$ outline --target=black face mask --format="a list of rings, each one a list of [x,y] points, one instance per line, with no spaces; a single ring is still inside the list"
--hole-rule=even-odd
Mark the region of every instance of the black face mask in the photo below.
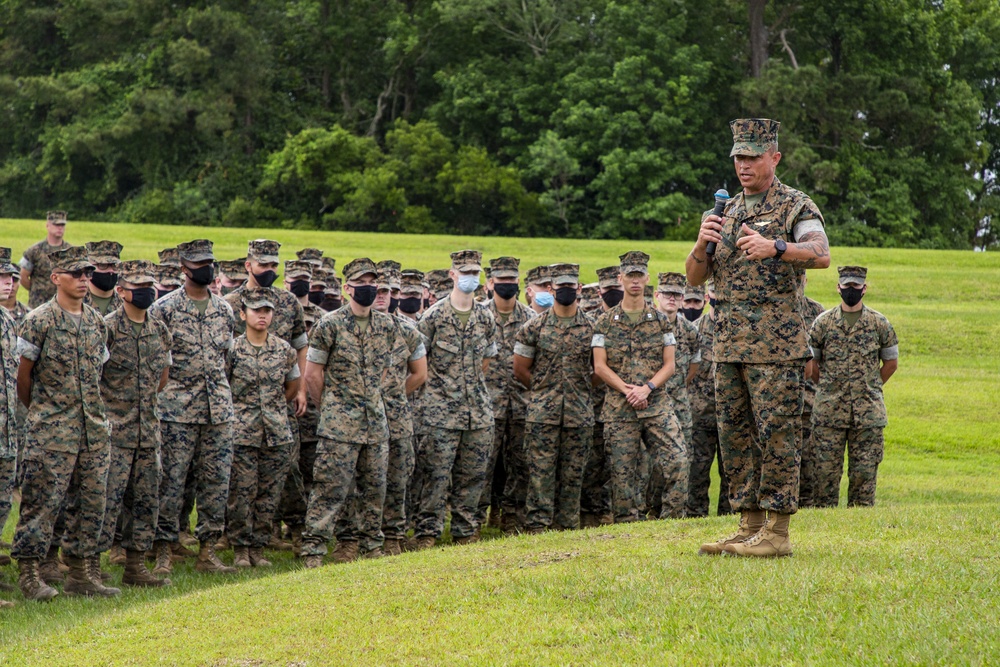
[[[425,298],[424,300],[423,298],[423,305],[424,309],[428,309],[431,306],[429,298]]]
[[[296,280],[290,282],[289,287],[290,292],[297,297],[307,296],[309,294],[310,286],[310,281],[306,280]],[[322,292],[318,293],[322,295]]]
[[[141,310],[145,310],[151,306],[157,297],[157,290],[151,287],[146,288],[135,288],[130,290],[132,298],[131,301],[132,305]]]
[[[680,309],[680,310],[684,315],[686,319],[693,322],[697,320],[701,315],[704,309],[702,308],[689,308],[685,307]]]
[[[117,284],[120,276],[116,273],[110,272],[94,272],[90,280],[93,285],[98,289],[102,291],[111,291]]]
[[[557,303],[563,306],[567,306],[571,305],[577,301],[577,290],[573,287],[560,287],[556,289],[555,300]]]
[[[257,273],[253,274],[255,279],[259,286],[265,287],[269,287],[274,283],[277,278],[277,273],[273,270],[266,270],[258,274]]]
[[[487,289],[486,294],[487,299],[492,299],[494,294],[494,291],[492,290],[488,290]]]
[[[388,309],[388,313],[395,313],[399,305],[399,298],[390,298],[390,301]]]
[[[620,304],[624,297],[624,291],[620,289],[610,289],[603,293],[601,297],[605,304],[610,308]]]
[[[323,303],[325,296],[324,290],[316,290],[308,292],[308,300],[315,305],[319,305]]]
[[[422,300],[418,297],[406,297],[399,300],[399,308],[403,313],[412,314],[419,312]]]
[[[841,286],[840,293],[843,300],[848,307],[853,307],[861,302],[863,295],[863,288],[857,288],[853,287]]]
[[[206,286],[212,283],[214,279],[214,265],[208,265],[195,269],[189,269],[191,281],[200,286]]]
[[[519,285],[515,283],[495,283],[494,290],[497,297],[507,300],[514,298],[519,294]]]
[[[710,298],[709,301],[710,304],[713,310],[717,308],[717,304],[718,302],[716,298]]]
[[[320,308],[328,312],[331,312],[338,309],[342,307],[343,303],[341,299],[338,299],[334,297],[326,297],[319,304]]]
[[[158,289],[156,290],[158,299],[163,297],[169,294],[175,290],[167,289]]]
[[[362,307],[368,307],[372,305],[377,295],[377,285],[360,285],[353,288],[354,293],[352,297],[352,300]]]

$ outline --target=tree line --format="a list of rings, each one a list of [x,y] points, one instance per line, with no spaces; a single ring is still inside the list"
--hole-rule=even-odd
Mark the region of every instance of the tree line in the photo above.
[[[994,0],[304,0],[224,0],[219,2],[132,0],[6,0],[0,4],[0,90],[4,131],[0,136],[0,215],[36,218],[47,209],[66,208],[74,218],[156,223],[556,237],[690,239],[716,188],[738,189],[728,154],[730,118],[757,114],[782,120],[780,179],[811,194],[825,213],[832,242],[840,244],[964,249],[997,246],[1000,205],[1000,5]]]

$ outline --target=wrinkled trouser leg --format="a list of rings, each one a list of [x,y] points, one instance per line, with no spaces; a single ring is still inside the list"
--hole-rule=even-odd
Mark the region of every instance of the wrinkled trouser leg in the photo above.
[[[608,456],[605,445],[604,426],[603,422],[597,422],[593,428],[593,434],[591,448],[587,460],[581,497],[581,512],[599,516],[605,514],[610,510],[610,470]]]
[[[475,515],[485,478],[486,469],[493,442],[493,426],[484,429],[464,430],[433,428],[425,439],[425,474],[415,537],[440,537],[444,527],[446,508],[450,503],[452,517],[451,532],[453,538],[469,537],[473,535],[478,527]]]
[[[124,548],[136,551],[146,551],[152,548],[155,535],[159,505],[159,487],[161,479],[161,464],[159,452],[156,447],[131,449],[112,446],[107,488],[107,503],[100,547],[101,552],[108,551],[115,539],[120,539]]]
[[[525,439],[529,464],[529,480],[526,504],[527,529],[541,529],[551,527],[562,529],[578,529],[580,520],[580,501],[584,471],[594,429],[590,426],[576,428],[534,423],[527,423]]]
[[[848,434],[848,476],[849,480],[848,499],[848,506],[873,506],[875,502],[877,475],[878,467],[883,459],[884,449],[883,427],[871,427],[873,428],[851,429]]]

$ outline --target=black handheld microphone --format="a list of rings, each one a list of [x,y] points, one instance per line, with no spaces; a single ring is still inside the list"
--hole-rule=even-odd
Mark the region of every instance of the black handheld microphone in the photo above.
[[[721,216],[730,197],[726,189],[718,189],[715,194],[715,206],[712,214],[716,216]],[[714,256],[717,244],[711,241],[707,243],[705,252],[709,256]]]

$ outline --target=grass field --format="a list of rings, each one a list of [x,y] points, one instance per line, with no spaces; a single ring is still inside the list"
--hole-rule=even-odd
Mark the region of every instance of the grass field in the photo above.
[[[997,534],[1000,476],[1000,254],[833,248],[833,263],[869,266],[869,305],[890,317],[900,338],[900,368],[885,391],[890,421],[876,509],[803,510],[792,521],[795,558],[774,562],[698,558],[697,545],[731,530],[731,518],[646,523],[543,536],[489,540],[471,547],[445,549],[306,572],[283,554],[269,577],[246,573],[223,579],[198,576],[182,566],[168,591],[126,592],[115,601],[57,599],[49,604],[23,603],[17,593],[5,594],[20,604],[0,614],[0,664],[85,665],[556,664],[994,664],[1000,655]],[[585,274],[616,262],[620,253],[637,247],[651,254],[653,271],[681,270],[688,243],[390,236],[369,234],[272,231],[290,258],[294,249],[315,244],[342,263],[356,256],[399,259],[405,267],[428,269],[448,266],[448,252],[471,246],[488,257],[506,254],[522,257],[522,268],[557,261],[579,261]],[[69,242],[110,238],[125,244],[124,257],[155,257],[155,250],[192,238],[210,235],[222,260],[243,255],[246,241],[265,231],[69,223]],[[0,221],[0,232],[17,256],[43,234],[41,222]],[[835,269],[812,273],[807,293],[828,306],[836,305]],[[3,568],[0,581],[14,583],[14,568]]]

